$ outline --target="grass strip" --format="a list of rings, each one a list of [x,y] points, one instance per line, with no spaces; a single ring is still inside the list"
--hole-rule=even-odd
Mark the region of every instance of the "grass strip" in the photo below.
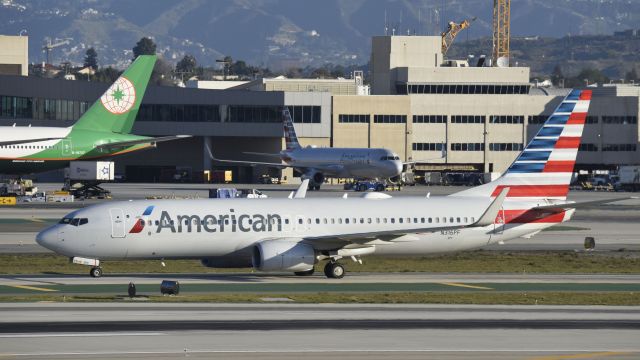
[[[640,253],[627,251],[611,252],[536,251],[528,252],[511,252],[478,250],[434,256],[396,258],[372,256],[363,258],[363,265],[356,264],[347,259],[343,260],[348,272],[413,272],[458,273],[472,272],[477,273],[537,273],[634,274],[640,273]],[[88,267],[69,263],[67,257],[51,254],[0,254],[0,274],[88,274]],[[166,267],[162,267],[159,260],[133,260],[131,261],[105,261],[102,265],[105,273],[208,273],[251,272],[251,268],[235,269],[213,269],[202,266],[198,260],[165,260]],[[325,262],[316,265],[316,271],[321,272]]]
[[[273,303],[268,299],[279,298],[289,299],[296,303],[386,304],[476,304],[487,305],[491,304],[514,305],[598,305],[621,306],[640,306],[640,293],[636,292],[502,292],[439,293],[419,292],[406,292],[404,293],[329,293],[281,294],[194,294],[174,296],[166,296],[152,295],[145,301],[164,303],[184,302],[205,303]],[[46,294],[24,295],[0,296],[0,302],[138,302],[142,300],[130,300],[124,296],[99,295],[91,296],[77,295],[69,296]]]

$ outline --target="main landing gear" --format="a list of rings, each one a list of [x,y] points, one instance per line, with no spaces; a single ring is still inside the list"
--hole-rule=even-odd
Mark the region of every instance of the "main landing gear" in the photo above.
[[[98,266],[95,266],[91,268],[89,273],[91,277],[96,278],[98,278],[102,276],[103,272],[102,268]]]
[[[345,270],[344,266],[337,262],[333,261],[329,261],[325,266],[324,268],[324,272],[327,278],[329,278],[340,279],[344,277],[346,271]]]

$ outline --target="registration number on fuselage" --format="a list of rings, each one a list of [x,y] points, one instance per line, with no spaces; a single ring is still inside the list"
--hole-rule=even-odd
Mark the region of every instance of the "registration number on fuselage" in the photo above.
[[[460,234],[460,230],[455,230],[451,229],[453,230],[442,230],[440,231],[441,235],[446,236],[453,236],[458,235]]]

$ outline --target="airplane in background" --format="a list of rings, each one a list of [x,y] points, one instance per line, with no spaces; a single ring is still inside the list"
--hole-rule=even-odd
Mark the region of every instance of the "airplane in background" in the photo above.
[[[183,135],[159,137],[138,136],[130,134],[157,57],[153,55],[141,55],[129,67],[81,117],[75,124],[69,127],[26,127],[6,126],[0,127],[0,173],[15,175],[28,174],[66,167],[71,160],[89,160],[106,158],[121,154],[153,147],[159,142],[189,137]]]
[[[292,119],[288,109],[284,108],[282,113],[285,138],[286,142],[286,149],[277,154],[247,152],[247,154],[260,155],[278,158],[282,161],[277,163],[219,159],[214,157],[209,148],[210,155],[212,159],[220,162],[268,166],[282,169],[291,167],[302,174],[301,179],[310,179],[309,188],[319,190],[326,177],[383,180],[389,179],[394,181],[401,175],[403,164],[398,155],[387,149],[381,148],[319,148],[312,146],[303,147],[299,144]]]
[[[528,238],[547,228],[570,219],[577,208],[620,200],[604,200],[576,203],[566,199],[591,97],[591,90],[572,90],[504,174],[495,181],[447,196],[437,197],[393,197],[382,193],[369,193],[357,198],[304,198],[308,178],[290,198],[193,200],[151,200],[105,203],[77,210],[65,216],[59,223],[40,232],[36,239],[40,245],[71,258],[77,263],[91,266],[90,275],[96,277],[103,275],[99,261],[107,259],[200,259],[204,266],[222,268],[253,267],[261,271],[293,272],[298,275],[311,275],[317,262],[328,259],[323,271],[328,278],[342,278],[346,272],[339,260],[346,257],[359,262],[362,255],[420,255],[472,249],[521,237]]]

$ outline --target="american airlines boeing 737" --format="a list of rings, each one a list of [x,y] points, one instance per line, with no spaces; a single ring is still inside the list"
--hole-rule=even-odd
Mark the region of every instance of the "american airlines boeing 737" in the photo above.
[[[155,138],[130,134],[156,60],[156,55],[141,55],[129,67],[81,117],[72,127],[0,127],[0,173],[15,175],[29,174],[66,167],[71,160],[88,160],[104,158],[152,147],[158,142],[182,138],[187,136],[170,136]]]
[[[495,181],[444,197],[410,197],[394,198],[382,193],[369,193],[357,198],[304,198],[304,183],[295,195],[287,199],[154,200],[105,203],[77,210],[64,217],[60,222],[36,235],[40,245],[71,258],[74,262],[92,266],[90,273],[94,277],[102,275],[99,261],[113,259],[200,259],[204,266],[221,268],[252,267],[262,271],[294,272],[299,275],[311,275],[317,261],[329,260],[323,270],[328,278],[342,278],[346,272],[339,260],[346,257],[358,261],[364,255],[416,255],[472,249],[520,237],[530,237],[544,229],[569,220],[577,208],[598,202],[576,203],[566,199],[591,97],[591,90],[574,90],[566,97],[504,174]]]
[[[289,111],[286,107],[282,113],[286,148],[278,154],[256,153],[248,153],[278,158],[282,161],[278,163],[218,159],[210,154],[213,159],[222,162],[255,165],[261,165],[278,168],[293,168],[302,174],[302,179],[309,179],[309,188],[319,190],[326,177],[341,178],[372,179],[384,180],[397,178],[402,172],[403,164],[398,156],[388,149],[380,148],[317,148],[312,146],[302,147],[299,143]]]

